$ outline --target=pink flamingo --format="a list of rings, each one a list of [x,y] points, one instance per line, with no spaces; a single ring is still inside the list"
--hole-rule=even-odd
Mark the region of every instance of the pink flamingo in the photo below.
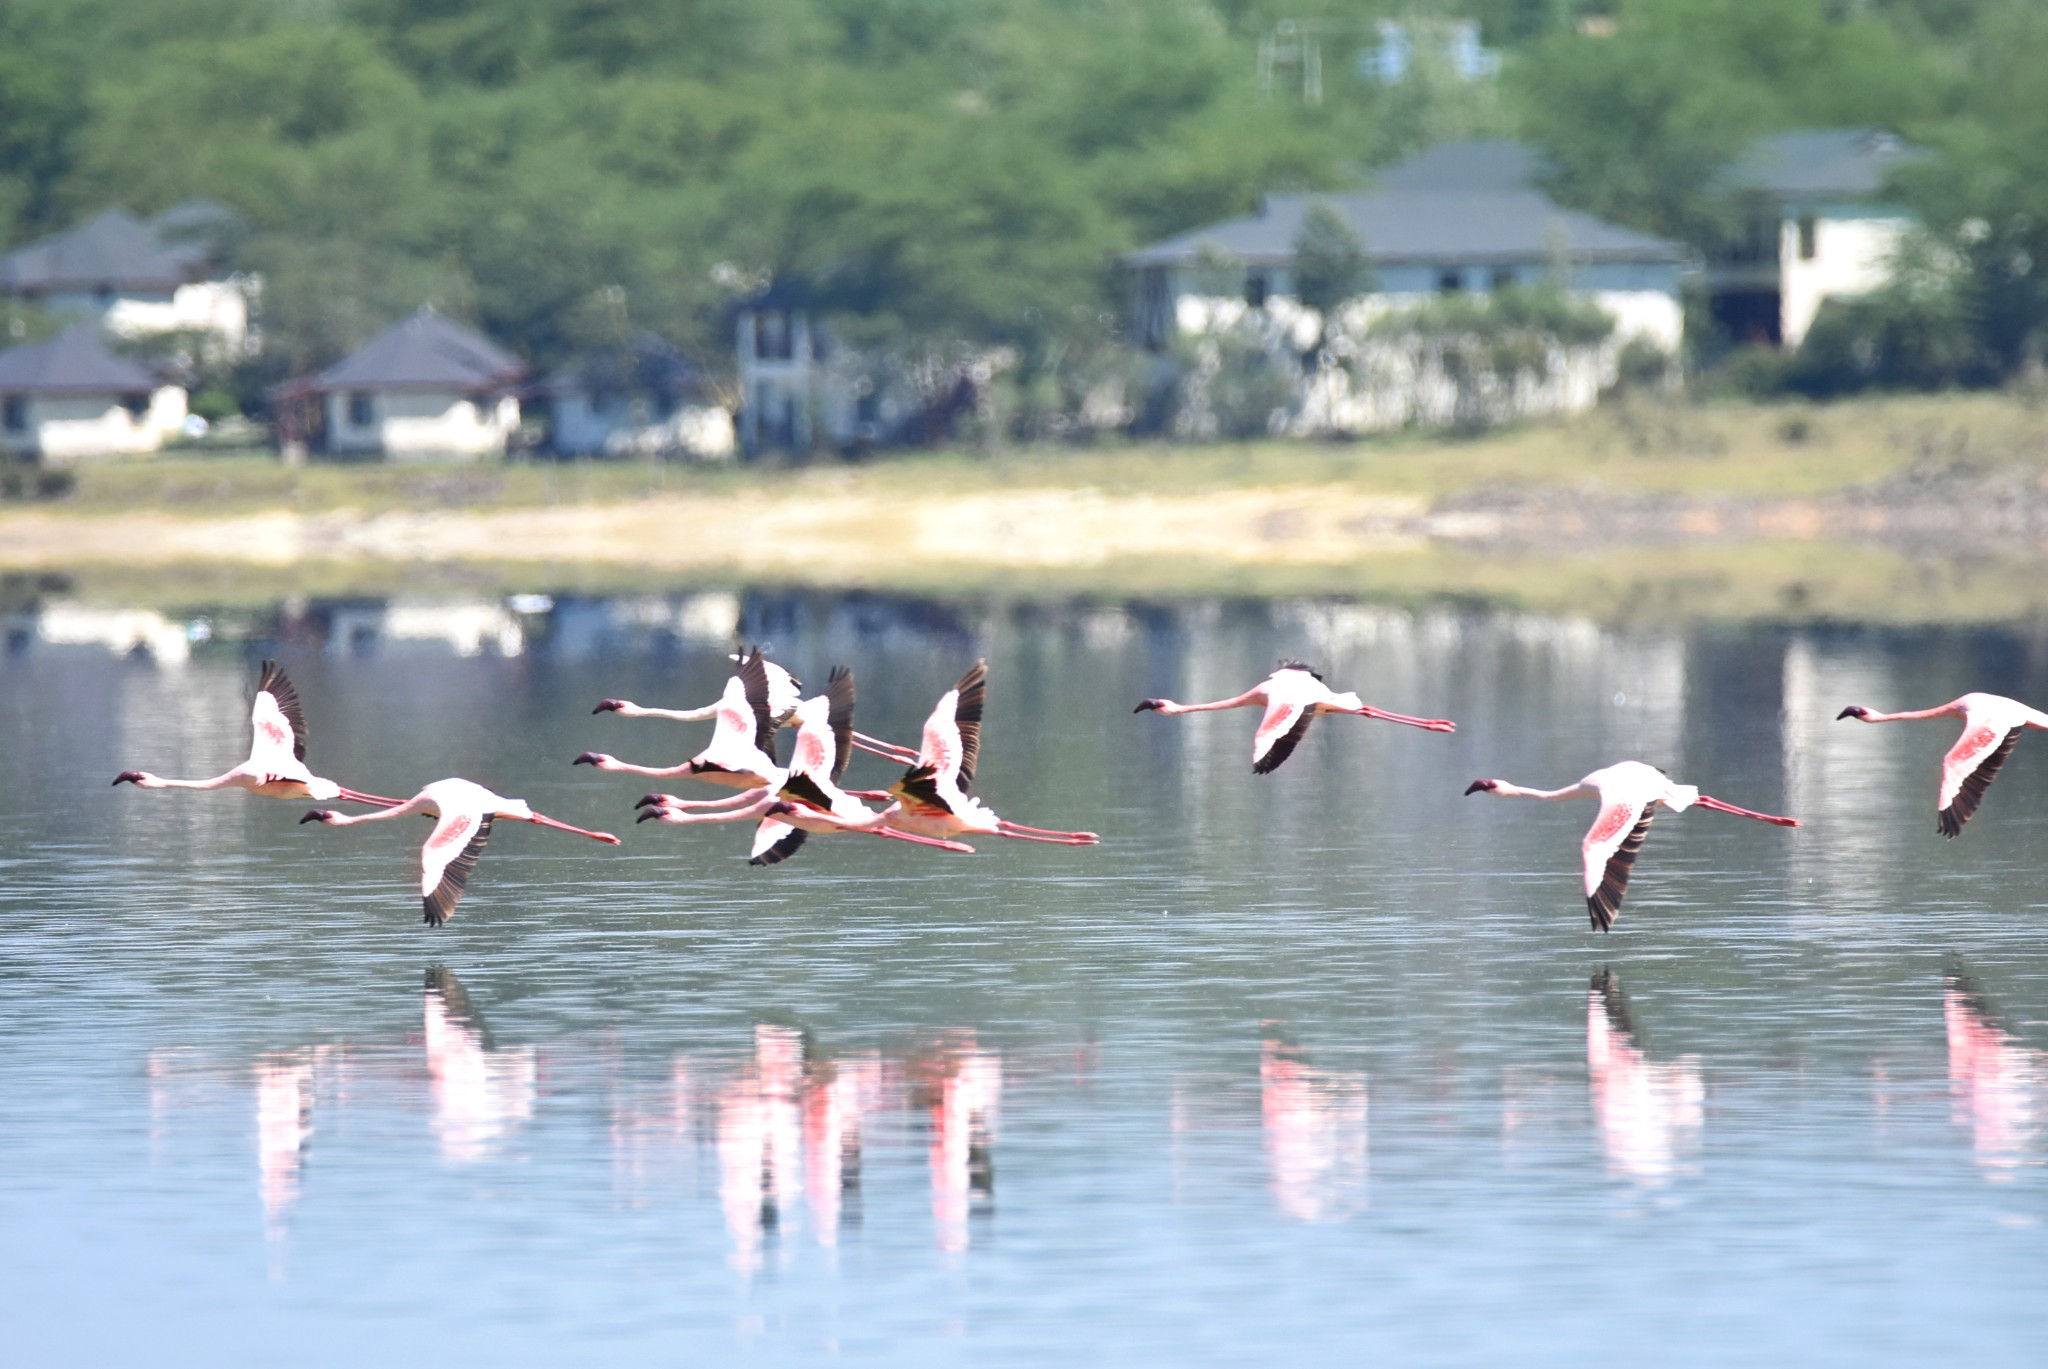
[[[811,834],[852,832],[885,837],[962,853],[973,853],[966,844],[904,832],[889,825],[889,814],[875,812],[835,783],[850,760],[855,689],[853,673],[836,666],[828,677],[827,692],[804,701],[796,710],[797,738],[788,769],[775,787],[763,786],[735,799],[692,802],[652,793],[639,802],[643,810],[637,821],[656,820],[675,825],[760,819],[750,857],[751,864],[768,865],[787,860]]]
[[[1799,820],[1744,809],[1700,793],[1695,787],[1676,784],[1663,771],[1638,761],[1626,761],[1592,772],[1571,786],[1550,791],[1528,789],[1496,779],[1475,779],[1465,793],[1485,792],[1503,796],[1554,800],[1597,794],[1601,807],[1582,844],[1585,888],[1593,928],[1609,932],[1619,910],[1628,881],[1658,804],[1680,813],[1695,805],[1785,827],[1799,827]]]
[[[378,812],[351,815],[316,808],[299,821],[342,827],[422,813],[438,819],[422,850],[422,889],[425,924],[439,927],[451,917],[498,818],[521,821],[559,829],[617,846],[619,838],[609,833],[580,828],[534,812],[524,800],[505,798],[467,779],[451,778],[431,783],[410,799]]]
[[[342,800],[382,806],[396,805],[397,800],[346,789],[335,782],[312,774],[305,761],[308,734],[301,703],[294,687],[276,661],[263,661],[251,714],[253,737],[249,758],[229,771],[203,780],[170,779],[131,769],[116,775],[112,785],[131,783],[142,789],[243,789],[264,797],[321,801]]]
[[[749,655],[727,682],[718,704],[714,705],[715,725],[711,742],[693,758],[672,767],[648,767],[621,761],[607,753],[583,752],[571,764],[589,764],[601,770],[664,777],[685,775],[742,791],[778,786],[786,773],[774,758],[775,713],[767,662],[757,651]]]
[[[1266,775],[1279,767],[1292,753],[1316,716],[1324,714],[1349,714],[1404,724],[1442,733],[1455,732],[1455,724],[1449,720],[1412,717],[1390,712],[1364,704],[1355,692],[1337,693],[1328,688],[1320,674],[1299,662],[1283,661],[1277,670],[1259,685],[1236,697],[1208,703],[1184,704],[1161,698],[1145,699],[1133,712],[1155,711],[1167,716],[1258,706],[1266,709],[1253,742],[1253,773]]]
[[[883,812],[883,819],[912,832],[938,837],[980,834],[1059,844],[1099,844],[1098,834],[1031,828],[1001,818],[966,790],[972,782],[978,757],[987,671],[986,661],[978,662],[938,702],[924,726],[921,747],[914,764],[889,792],[896,802]]]
[[[1983,796],[2027,728],[2048,729],[2048,715],[2010,698],[1986,693],[1971,693],[1931,709],[1886,714],[1855,705],[1843,709],[1836,720],[1854,718],[1867,724],[1955,716],[1963,718],[1963,734],[1944,758],[1937,804],[1937,828],[1946,838],[1954,839],[1980,806]]]
[[[787,725],[802,699],[802,683],[782,666],[763,657],[762,662],[767,682],[767,705],[772,723],[777,727]],[[715,720],[724,704],[723,699],[699,708],[682,710],[644,707],[625,699],[609,698],[598,702],[592,714],[611,712],[630,718],[655,718],[690,722]],[[857,732],[852,734],[853,745],[862,750],[906,764],[912,757],[908,749]],[[733,653],[729,659],[743,666],[747,660],[747,654]]]

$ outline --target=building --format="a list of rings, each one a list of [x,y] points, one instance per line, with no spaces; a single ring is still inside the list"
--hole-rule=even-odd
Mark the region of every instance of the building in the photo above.
[[[931,354],[908,358],[866,353],[840,345],[821,316],[815,291],[802,281],[778,280],[734,309],[734,331],[740,396],[739,441],[748,454],[771,450],[807,451],[822,446],[849,452],[889,444],[913,445],[946,439],[957,421],[977,408],[983,389],[1003,357],[958,347],[952,355]]]
[[[227,246],[240,227],[235,214],[212,202],[194,199],[145,221],[115,207],[72,229],[20,246],[0,257],[0,293],[38,305],[53,314],[90,316],[116,335],[131,337],[182,331],[210,334],[228,353],[239,355],[249,346],[249,300],[256,287],[252,279],[228,271]]]
[[[110,352],[94,323],[78,322],[52,339],[0,351],[0,452],[52,465],[107,456],[152,453],[181,430],[187,415],[185,389],[162,382],[141,364]]]
[[[382,332],[351,355],[315,376],[290,383],[277,391],[281,442],[302,442],[334,455],[379,454],[395,458],[445,457],[470,458],[502,454],[520,422],[519,387],[527,372],[522,362],[473,331],[438,314],[430,306]]]
[[[641,455],[688,459],[726,459],[735,452],[735,428],[730,411],[711,394],[702,371],[672,344],[650,333],[642,333],[620,348],[590,353],[529,392],[544,404],[550,420],[550,447],[559,455]]]
[[[1561,208],[1533,187],[1497,183],[1505,168],[1481,156],[1496,184],[1461,186],[1427,164],[1391,171],[1380,188],[1365,191],[1269,195],[1252,214],[1184,232],[1131,253],[1123,261],[1135,280],[1135,327],[1146,345],[1161,347],[1177,333],[1200,333],[1235,321],[1245,310],[1294,293],[1295,244],[1311,209],[1321,206],[1333,211],[1357,240],[1377,280],[1372,303],[1397,306],[1441,293],[1474,292],[1554,281],[1595,300],[1615,318],[1617,339],[1640,337],[1666,351],[1676,351],[1684,329],[1679,285],[1693,258],[1686,247]]]
[[[1891,172],[1925,155],[1893,134],[1873,129],[1820,129],[1782,133],[1761,139],[1728,173],[1728,190],[1736,204],[1737,228],[1707,252],[1706,285],[1713,318],[1734,341],[1799,346],[1825,299],[1854,297],[1875,290],[1888,279],[1892,258],[1915,220],[1884,194]]]

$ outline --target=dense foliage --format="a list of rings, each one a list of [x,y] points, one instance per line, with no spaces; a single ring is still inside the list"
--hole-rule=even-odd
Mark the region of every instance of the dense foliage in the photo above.
[[[251,222],[242,264],[263,273],[264,367],[277,376],[323,363],[424,300],[476,322],[547,369],[579,349],[654,329],[720,366],[726,306],[778,272],[808,277],[853,334],[903,348],[946,338],[1011,348],[1025,392],[1071,392],[1059,369],[1114,348],[1123,315],[1116,255],[1155,237],[1250,208],[1262,192],[1356,184],[1375,166],[1445,136],[1519,133],[1546,145],[1568,201],[1624,222],[1675,235],[1712,231],[1712,175],[1750,135],[1778,126],[1855,123],[1894,126],[1943,153],[1911,185],[1912,202],[1962,266],[1955,299],[1984,372],[2006,375],[2029,356],[2048,306],[2048,83],[2048,15],[2031,0],[1002,0],[149,0],[0,0],[0,242],[16,243],[117,203],[146,213],[198,194],[227,202]],[[1474,17],[1506,61],[1500,80],[1470,82],[1424,60],[1396,86],[1362,80],[1351,62],[1384,17]],[[1323,100],[1311,103],[1284,62],[1263,90],[1260,44],[1282,19],[1313,19],[1323,47]],[[1337,277],[1356,269],[1342,241],[1319,248]]]

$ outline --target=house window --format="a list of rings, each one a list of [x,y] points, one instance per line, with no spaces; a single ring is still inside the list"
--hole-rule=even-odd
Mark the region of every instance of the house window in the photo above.
[[[19,433],[25,431],[27,427],[26,401],[24,397],[17,395],[11,395],[0,401],[0,428],[12,433]]]
[[[855,418],[857,422],[868,424],[880,421],[880,395],[878,390],[870,384],[863,388],[856,399]]]
[[[755,353],[757,358],[767,360],[787,360],[792,358],[792,335],[790,314],[783,310],[760,310],[755,315]]]
[[[1800,260],[1809,261],[1814,259],[1817,253],[1817,223],[1813,214],[1801,215],[1798,221],[1799,249]]]
[[[1460,292],[1463,288],[1463,282],[1462,273],[1455,269],[1446,269],[1439,273],[1437,285],[1440,292],[1448,294]]]
[[[147,412],[149,407],[149,396],[145,393],[128,393],[121,396],[119,402],[133,420],[141,420]]]
[[[1264,271],[1252,271],[1247,274],[1243,294],[1244,302],[1254,308],[1262,307],[1267,301],[1269,293],[1269,279]]]
[[[1490,274],[1490,290],[1497,291],[1513,287],[1516,282],[1516,273],[1512,267],[1495,267]]]
[[[349,424],[356,427],[369,427],[375,422],[374,396],[370,393],[358,391],[349,394],[347,402],[347,416]]]

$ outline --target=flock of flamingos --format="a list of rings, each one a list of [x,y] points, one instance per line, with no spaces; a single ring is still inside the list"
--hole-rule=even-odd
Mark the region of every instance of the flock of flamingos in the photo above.
[[[971,854],[962,836],[992,836],[1071,845],[1096,845],[1097,834],[1026,827],[1002,818],[970,792],[975,778],[986,689],[986,664],[978,663],[942,696],[926,721],[917,750],[855,732],[853,672],[835,666],[822,693],[804,698],[801,682],[756,649],[740,655],[718,701],[702,708],[670,711],[607,698],[593,712],[714,723],[709,745],[679,765],[653,768],[586,751],[573,763],[650,777],[688,777],[738,791],[726,797],[696,801],[653,792],[639,800],[640,818],[676,825],[753,821],[752,864],[771,865],[790,858],[810,835],[856,833]],[[436,819],[422,850],[423,921],[438,927],[451,917],[498,819],[530,822],[618,845],[614,834],[572,826],[461,777],[437,780],[404,801],[352,790],[311,772],[306,763],[307,728],[297,691],[275,661],[263,662],[252,709],[253,745],[247,761],[213,778],[181,781],[130,769],[113,780],[149,789],[243,789],[269,798],[360,803],[376,811],[349,814],[317,807],[300,820],[340,827],[419,814]],[[1582,843],[1584,887],[1593,928],[1610,931],[1655,811],[1701,807],[1790,828],[1799,820],[1745,809],[1702,793],[1643,762],[1625,759],[1555,790],[1531,789],[1488,777],[1473,781],[1465,792],[1543,799],[1596,796],[1600,808]],[[1890,714],[1850,705],[1837,716],[1872,723],[1960,716],[1964,733],[1943,760],[1937,804],[1938,831],[1958,836],[2026,728],[2048,729],[2048,715],[2001,695],[1972,693],[1933,708]],[[1147,698],[1134,711],[1167,715],[1255,707],[1264,709],[1251,748],[1254,773],[1269,774],[1291,756],[1318,715],[1354,715],[1449,733],[1453,722],[1395,714],[1363,703],[1355,692],[1336,693],[1309,667],[1290,660],[1253,688],[1233,698],[1194,704]],[[838,785],[856,748],[907,767],[888,790],[845,789]],[[795,740],[787,765],[777,759],[777,733],[794,728]]]

